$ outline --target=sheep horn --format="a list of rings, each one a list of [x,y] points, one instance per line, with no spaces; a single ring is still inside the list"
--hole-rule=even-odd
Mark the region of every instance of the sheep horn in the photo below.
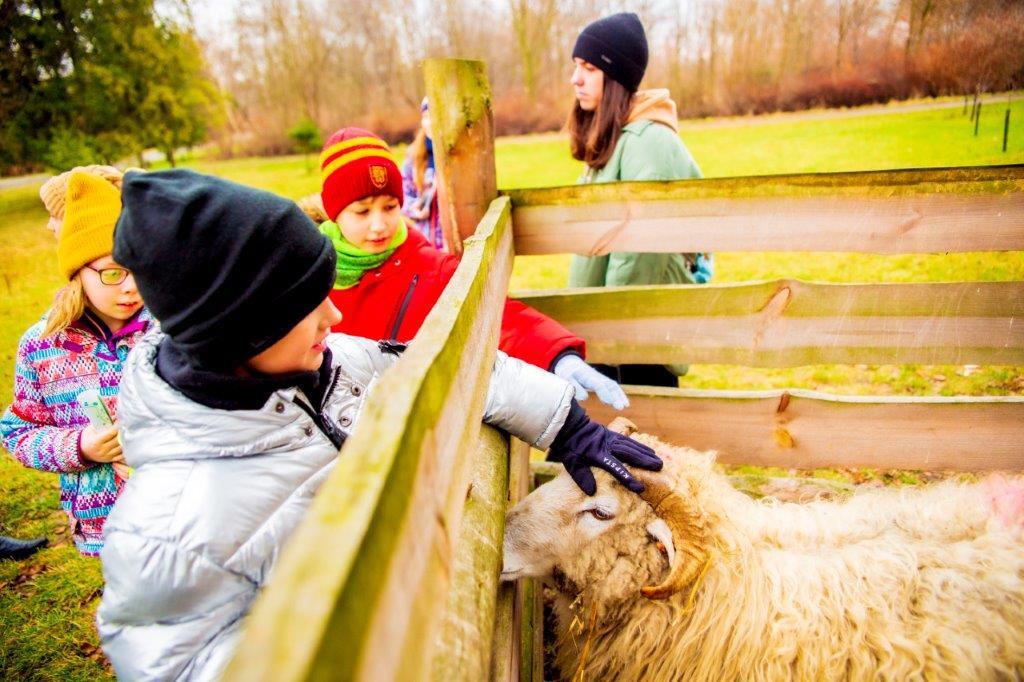
[[[676,560],[665,580],[659,585],[641,587],[641,594],[650,599],[665,599],[692,583],[702,569],[703,559],[694,549],[693,542],[683,543],[684,538],[692,537],[695,531],[702,526],[682,497],[673,488],[664,476],[638,470],[633,470],[646,487],[640,497],[650,504],[658,517],[662,518],[671,530],[676,552]]]

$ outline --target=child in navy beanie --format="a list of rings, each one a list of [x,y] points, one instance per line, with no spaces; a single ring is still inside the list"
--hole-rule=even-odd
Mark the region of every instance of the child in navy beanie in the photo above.
[[[140,292],[163,327],[143,337],[128,358],[122,379],[119,418],[125,463],[136,468],[105,526],[106,543],[101,555],[106,589],[96,616],[103,648],[119,679],[217,680],[233,655],[248,612],[321,485],[345,451],[341,448],[377,376],[395,365],[399,351],[390,344],[329,332],[341,316],[328,298],[335,274],[335,249],[293,202],[274,195],[187,170],[126,175],[121,217],[116,226],[114,254],[119,263],[132,270]],[[558,453],[574,476],[594,486],[590,464],[608,469],[634,491],[643,488],[621,462],[657,469],[662,464],[649,448],[591,422],[573,398],[574,389],[567,381],[498,352],[492,371],[484,420],[535,446]]]

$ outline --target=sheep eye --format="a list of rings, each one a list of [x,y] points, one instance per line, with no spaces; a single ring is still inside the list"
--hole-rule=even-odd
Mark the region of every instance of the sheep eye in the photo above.
[[[604,521],[610,520],[613,516],[609,513],[599,508],[593,508],[593,509],[586,510],[595,518],[599,520]]]

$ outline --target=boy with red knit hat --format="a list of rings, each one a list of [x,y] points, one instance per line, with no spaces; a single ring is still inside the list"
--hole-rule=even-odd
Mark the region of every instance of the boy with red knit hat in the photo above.
[[[349,126],[338,131],[329,138],[320,157],[323,209],[320,231],[332,240],[337,256],[337,279],[329,297],[344,317],[332,330],[369,338],[408,341],[413,338],[455,271],[459,259],[434,248],[418,230],[409,229],[401,210],[403,196],[402,177],[387,144],[372,132]],[[573,384],[578,399],[583,400],[593,390],[603,402],[621,410],[629,404],[619,385],[584,363],[585,342],[552,319],[518,301],[506,300],[498,347],[511,356],[550,371]]]

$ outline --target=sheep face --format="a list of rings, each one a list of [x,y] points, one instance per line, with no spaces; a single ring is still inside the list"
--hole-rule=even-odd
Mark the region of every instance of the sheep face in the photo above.
[[[656,517],[650,505],[620,485],[608,474],[595,470],[598,491],[592,498],[585,495],[565,472],[539,488],[522,500],[508,513],[504,545],[502,580],[512,580],[522,577],[550,578],[562,592],[578,592],[585,588],[601,590],[603,603],[636,598],[642,585],[657,581],[667,569],[673,552],[671,532],[664,521]]]

